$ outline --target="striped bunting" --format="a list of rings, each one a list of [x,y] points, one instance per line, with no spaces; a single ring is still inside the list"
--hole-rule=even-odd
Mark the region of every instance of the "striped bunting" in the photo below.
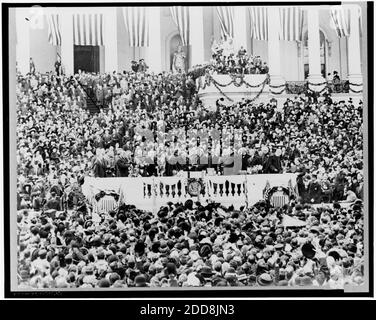
[[[220,22],[221,30],[221,38],[226,40],[228,38],[234,38],[234,8],[230,6],[216,6],[216,9],[218,17]]]
[[[60,46],[61,44],[61,34],[60,27],[59,16],[60,15],[51,13],[52,14],[47,14],[48,32],[48,39],[49,43],[56,46]]]
[[[182,40],[182,45],[185,46],[190,44],[189,38],[190,32],[189,10],[189,7],[175,6],[173,6],[169,8],[174,22],[179,30],[179,34]]]
[[[280,17],[280,22],[281,26],[280,30],[280,40],[293,41],[302,41],[303,37],[303,32],[304,16],[302,8],[294,7],[285,7],[279,9]]]
[[[74,45],[104,46],[103,36],[104,32],[104,19],[103,14],[97,13],[99,14],[73,14],[73,29]]]
[[[332,6],[330,10],[330,15],[338,37],[345,37],[349,36],[350,32],[350,10],[341,6]]]
[[[268,39],[268,16],[267,7],[249,7],[250,20],[251,26],[251,37],[258,40],[263,40],[267,41]]]
[[[123,15],[126,27],[128,31],[129,39],[129,43],[131,47],[145,47],[149,46],[149,20],[147,17],[147,8],[143,7],[127,7],[123,9]]]

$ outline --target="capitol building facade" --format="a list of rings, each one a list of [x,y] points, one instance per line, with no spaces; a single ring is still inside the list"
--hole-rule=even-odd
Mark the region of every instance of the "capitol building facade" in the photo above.
[[[342,5],[340,11],[332,6],[270,7],[247,7],[243,6],[225,7],[206,6],[178,7],[137,7],[136,18],[131,16],[136,12],[128,12],[133,8],[113,7],[96,7],[16,8],[15,13],[16,44],[18,70],[22,73],[29,72],[29,58],[33,59],[37,71],[42,73],[52,69],[59,55],[66,74],[72,74],[82,70],[99,73],[130,70],[132,61],[144,59],[152,72],[172,71],[174,55],[180,45],[186,57],[186,71],[196,65],[211,61],[213,43],[230,37],[233,41],[233,47],[236,52],[242,47],[252,56],[259,56],[268,64],[271,84],[278,86],[286,82],[307,81],[316,86],[333,77],[333,72],[337,73],[341,80],[348,80],[353,94],[361,93],[363,81],[361,68],[362,45],[361,10],[359,6]],[[143,32],[144,39],[134,39],[135,32]]]

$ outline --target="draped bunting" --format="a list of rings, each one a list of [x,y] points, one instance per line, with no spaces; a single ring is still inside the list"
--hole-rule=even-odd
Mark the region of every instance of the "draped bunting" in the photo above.
[[[230,38],[234,38],[234,8],[230,6],[217,6],[216,9],[218,17],[220,22],[221,30],[221,38],[224,39]]]
[[[179,34],[182,40],[182,45],[186,46],[190,44],[190,26],[189,11],[189,7],[175,6],[171,6],[170,10],[173,20],[179,31]]]
[[[48,40],[50,44],[57,46],[57,45],[61,45],[61,33],[59,15],[55,13],[49,13],[46,15],[48,27]]]
[[[330,11],[330,15],[338,37],[345,37],[349,36],[350,32],[350,11],[349,9],[342,6],[333,6]]]
[[[258,40],[264,40],[264,41],[268,40],[268,16],[267,7],[249,7],[250,20],[251,26],[251,37]]]
[[[148,13],[147,8],[143,7],[124,7],[123,10],[123,15],[126,27],[128,31],[129,39],[129,43],[131,47],[149,47],[149,20],[147,15]]]
[[[284,7],[279,9],[280,17],[280,40],[293,41],[302,41],[303,37],[303,32],[304,16],[302,8],[296,7]]]
[[[104,45],[103,35],[104,33],[104,19],[103,14],[78,14],[73,14],[73,31],[74,45],[102,46]]]

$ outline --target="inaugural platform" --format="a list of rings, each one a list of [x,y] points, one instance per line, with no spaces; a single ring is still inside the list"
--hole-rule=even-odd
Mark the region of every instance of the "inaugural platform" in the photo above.
[[[366,168],[370,157],[367,132],[372,126],[368,102],[362,91],[369,58],[367,49],[373,44],[366,31],[367,4],[356,4],[263,5],[257,2],[233,6],[223,2],[224,6],[183,3],[154,5],[68,6],[4,6],[3,16],[9,19],[9,65],[9,107],[9,136],[13,138],[4,173],[9,172],[9,210],[5,210],[10,226],[12,290],[33,295],[51,289],[59,295],[74,289],[84,296],[96,290],[125,290],[130,297],[139,289],[160,295],[166,289],[200,292],[221,289],[236,292],[233,287],[275,289],[308,287],[329,296],[332,288],[337,296],[348,290],[365,294],[369,278],[369,224],[370,183]]]
[[[216,176],[208,176],[203,174],[201,178],[167,177],[129,178],[101,178],[85,177],[85,182],[82,188],[84,194],[94,207],[98,208],[96,196],[101,193],[109,195],[113,192],[118,195],[116,202],[111,196],[107,196],[111,210],[123,203],[135,205],[137,207],[146,210],[153,210],[166,205],[170,202],[178,202],[183,203],[190,198],[203,204],[211,202],[219,203],[225,206],[233,206],[238,210],[242,207],[248,207],[266,199],[267,193],[274,188],[277,193],[273,199],[275,205],[279,207],[289,203],[289,195],[297,196],[296,174],[261,174],[256,175]],[[102,209],[110,209],[105,205]],[[192,182],[196,185],[191,186]]]
[[[269,76],[266,74],[253,74],[239,75],[235,76],[214,74],[214,75],[200,77],[197,81],[198,91],[198,96],[206,107],[212,110],[215,110],[217,101],[221,100],[221,103],[229,105],[246,100],[257,100],[265,99],[270,96],[269,87]]]

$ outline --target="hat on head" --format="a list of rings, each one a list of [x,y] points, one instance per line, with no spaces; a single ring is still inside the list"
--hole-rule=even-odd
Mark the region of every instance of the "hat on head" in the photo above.
[[[257,283],[261,286],[267,286],[272,285],[273,281],[273,280],[270,274],[266,273],[264,273],[257,277]]]
[[[213,276],[213,273],[212,269],[208,266],[204,266],[200,271],[200,275],[201,275],[205,278],[209,278]]]
[[[147,287],[147,283],[145,275],[140,274],[142,275],[137,275],[135,278],[134,283],[135,281],[135,286],[138,287]]]
[[[110,281],[108,279],[104,278],[103,277],[100,281],[99,279],[98,286],[98,287],[102,288],[106,287],[110,287],[111,285]]]

